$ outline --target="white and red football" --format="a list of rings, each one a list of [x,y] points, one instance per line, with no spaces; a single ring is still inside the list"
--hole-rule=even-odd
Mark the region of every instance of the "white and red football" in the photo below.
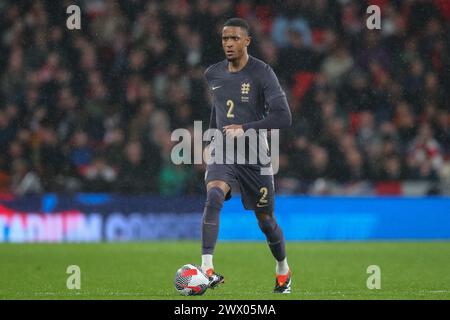
[[[182,295],[188,296],[197,295],[201,295],[208,289],[209,279],[207,275],[201,271],[200,267],[192,264],[186,264],[177,270],[174,281],[175,287],[178,292]]]

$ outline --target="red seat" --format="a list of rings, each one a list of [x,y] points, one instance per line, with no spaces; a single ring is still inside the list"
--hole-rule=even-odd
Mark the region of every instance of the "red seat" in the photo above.
[[[309,72],[297,72],[294,76],[294,83],[292,89],[292,94],[301,101],[308,90],[309,90],[313,83],[315,77],[315,73]]]

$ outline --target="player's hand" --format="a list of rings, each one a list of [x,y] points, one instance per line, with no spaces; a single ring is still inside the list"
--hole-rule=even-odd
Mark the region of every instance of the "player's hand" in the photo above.
[[[233,125],[228,125],[223,127],[223,131],[225,135],[233,137],[238,137],[244,135],[244,131],[242,125],[232,124]]]

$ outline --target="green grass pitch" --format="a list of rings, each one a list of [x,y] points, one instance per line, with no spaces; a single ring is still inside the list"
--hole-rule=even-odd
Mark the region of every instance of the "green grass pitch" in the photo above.
[[[224,275],[226,283],[214,290],[209,290],[201,297],[182,297],[174,289],[173,280],[176,270],[185,263],[200,264],[200,242],[172,242],[110,243],[88,244],[0,244],[0,299],[186,299],[190,300],[213,299],[247,299],[260,300],[283,299],[450,299],[450,242],[287,242],[288,261],[293,272],[292,294],[288,295],[276,295],[271,292],[274,284],[274,261],[265,242],[219,242],[216,249],[215,262],[216,271]],[[81,290],[69,290],[66,286],[67,277],[66,270],[69,265],[78,265],[81,270]],[[368,289],[366,283],[369,275],[366,268],[371,265],[378,265],[381,270],[381,289]]]

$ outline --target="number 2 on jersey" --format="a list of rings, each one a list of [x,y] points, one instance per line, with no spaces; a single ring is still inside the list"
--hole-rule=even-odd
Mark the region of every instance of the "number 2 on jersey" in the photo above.
[[[227,118],[234,118],[233,110],[234,108],[234,102],[231,100],[227,100],[227,107],[229,108],[227,114]]]

